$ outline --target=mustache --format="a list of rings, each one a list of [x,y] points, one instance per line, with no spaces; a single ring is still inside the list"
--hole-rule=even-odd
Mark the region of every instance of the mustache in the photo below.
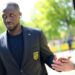
[[[11,22],[6,22],[6,25],[10,24],[14,24]]]

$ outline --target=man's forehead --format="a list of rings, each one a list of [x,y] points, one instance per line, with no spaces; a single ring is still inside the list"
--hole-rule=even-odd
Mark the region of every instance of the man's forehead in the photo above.
[[[15,13],[16,12],[12,11],[8,10],[10,11],[6,11],[1,14],[4,15],[15,14]]]

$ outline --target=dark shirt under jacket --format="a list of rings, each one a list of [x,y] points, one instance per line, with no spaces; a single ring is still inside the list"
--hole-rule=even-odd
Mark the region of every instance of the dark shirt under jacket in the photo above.
[[[19,67],[21,67],[21,63],[23,58],[24,44],[23,36],[23,32],[18,35],[16,36],[13,36],[8,33],[8,44],[10,51],[12,54],[14,58],[17,62],[19,65]]]

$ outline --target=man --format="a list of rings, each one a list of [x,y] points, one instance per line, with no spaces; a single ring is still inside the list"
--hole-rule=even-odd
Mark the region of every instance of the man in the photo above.
[[[2,69],[2,71],[0,71],[2,74],[0,75],[47,75],[46,69],[45,67],[45,63],[49,65],[51,68],[52,61],[53,63],[54,55],[49,49],[47,45],[47,42],[45,37],[43,33],[40,29],[31,28],[25,27],[20,24],[20,18],[21,14],[18,4],[14,3],[9,3],[3,11],[2,17],[5,25],[7,29],[8,30],[4,32],[0,37],[0,56],[1,60],[0,64],[2,64],[2,67],[1,65],[0,69]],[[2,73],[4,72],[5,74]]]
[[[68,46],[69,46],[69,50],[73,49],[72,48],[72,38],[70,36],[67,40]]]

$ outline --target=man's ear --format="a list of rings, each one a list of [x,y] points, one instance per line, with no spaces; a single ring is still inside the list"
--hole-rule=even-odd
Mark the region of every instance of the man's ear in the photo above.
[[[19,14],[21,18],[22,14],[22,13],[20,12]]]

